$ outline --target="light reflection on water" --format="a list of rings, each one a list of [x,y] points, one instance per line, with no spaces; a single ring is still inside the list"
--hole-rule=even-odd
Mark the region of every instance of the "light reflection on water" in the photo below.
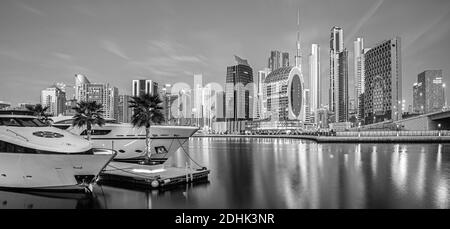
[[[291,139],[221,138],[192,138],[189,143],[190,156],[202,165],[207,166],[211,171],[208,183],[180,186],[167,191],[153,191],[133,190],[103,185],[95,187],[95,196],[90,200],[82,199],[52,197],[6,192],[0,192],[0,208],[220,208],[449,208],[450,189],[449,185],[450,173],[450,144],[319,144],[310,141]],[[181,149],[169,163],[176,166],[185,166],[187,160]]]

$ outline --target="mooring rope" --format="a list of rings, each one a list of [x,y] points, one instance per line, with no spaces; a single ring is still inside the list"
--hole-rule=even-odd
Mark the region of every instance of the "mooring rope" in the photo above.
[[[187,140],[185,142],[181,143],[179,139],[177,139],[180,144],[180,146],[183,150],[183,151],[189,159],[195,163],[198,167],[202,169],[205,168],[205,167],[196,162],[191,156],[190,158],[190,156],[187,152],[183,146],[183,145]]]

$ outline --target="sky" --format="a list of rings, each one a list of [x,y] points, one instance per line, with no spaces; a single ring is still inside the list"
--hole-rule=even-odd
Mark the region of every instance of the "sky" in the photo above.
[[[120,94],[130,94],[132,79],[152,79],[161,84],[183,82],[193,85],[193,74],[203,74],[205,83],[214,82],[224,85],[227,66],[234,65],[234,54],[247,59],[257,77],[257,71],[266,67],[271,49],[290,52],[290,63],[294,63],[296,37],[297,9],[300,9],[300,30],[303,73],[307,88],[309,84],[308,56],[311,51],[311,43],[320,44],[322,103],[327,105],[329,82],[329,44],[330,30],[334,25],[344,29],[344,45],[349,51],[349,79],[350,97],[353,98],[353,42],[356,37],[363,37],[367,49],[382,41],[398,35],[402,41],[403,99],[412,104],[412,86],[420,72],[429,69],[442,69],[445,82],[449,85],[450,63],[450,1],[446,0],[243,0],[60,0],[0,0],[0,100],[15,104],[24,102],[38,103],[41,90],[56,83],[63,82],[69,87],[74,85],[74,74],[85,74],[91,82],[109,83],[119,88]]]

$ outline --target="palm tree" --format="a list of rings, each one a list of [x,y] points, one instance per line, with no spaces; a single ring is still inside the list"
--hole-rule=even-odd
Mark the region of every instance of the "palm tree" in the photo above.
[[[27,105],[25,106],[27,110],[33,112],[33,115],[38,117],[41,120],[46,123],[48,123],[50,119],[48,117],[51,115],[46,111],[51,107],[47,106],[43,107],[41,104],[38,104],[34,105]]]
[[[162,102],[158,95],[143,94],[143,95],[132,97],[129,107],[133,109],[133,113],[131,121],[134,127],[145,127],[146,133],[146,148],[145,152],[147,158],[145,159],[149,161],[151,148],[150,147],[150,128],[152,124],[159,124],[164,121],[164,117],[161,110],[163,109],[160,105]]]
[[[76,104],[78,106],[71,108],[74,109],[76,113],[73,118],[74,118],[72,125],[73,126],[82,127],[86,126],[86,130],[88,139],[89,141],[91,140],[91,136],[92,126],[95,125],[102,126],[105,124],[105,120],[102,116],[103,111],[102,110],[103,106],[95,101],[90,102],[82,101]]]

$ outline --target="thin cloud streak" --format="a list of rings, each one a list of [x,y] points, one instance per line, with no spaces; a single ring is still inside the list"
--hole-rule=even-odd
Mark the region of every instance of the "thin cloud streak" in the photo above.
[[[375,4],[374,4],[366,14],[360,19],[356,25],[346,37],[344,40],[344,42],[345,44],[349,42],[352,38],[353,39],[357,32],[362,28],[364,24],[370,20],[381,6],[383,4],[384,0],[380,0]]]
[[[20,1],[13,1],[17,4],[16,5],[25,10],[34,14],[41,16],[45,16],[46,14],[42,11],[30,6],[30,5],[24,3]]]
[[[119,45],[112,41],[108,40],[104,40],[102,41],[101,42],[101,47],[107,51],[113,54],[126,60],[131,60],[131,58],[126,55],[119,46]]]

